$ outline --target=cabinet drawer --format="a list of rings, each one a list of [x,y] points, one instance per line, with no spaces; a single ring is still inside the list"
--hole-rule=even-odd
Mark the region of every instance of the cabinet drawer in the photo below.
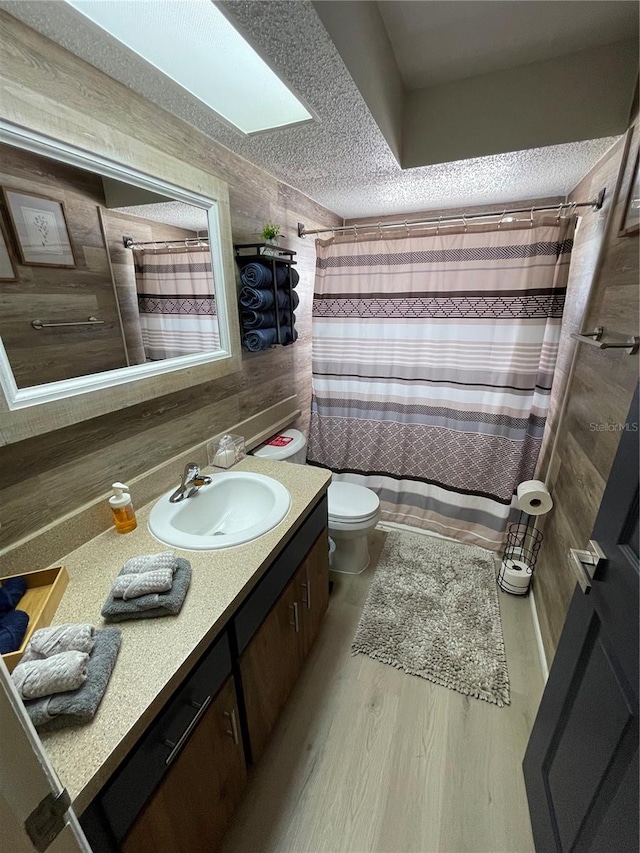
[[[167,705],[157,720],[152,724],[115,778],[99,797],[106,821],[117,842],[121,842],[136,817],[169,768],[168,761],[172,753],[176,755],[177,751],[166,743],[177,744],[194,720],[202,704],[215,695],[231,672],[231,658],[227,633],[221,635]]]
[[[328,523],[327,497],[325,493],[307,519],[239,610],[233,620],[238,650],[241,654],[275,603],[289,581],[302,562],[305,556],[319,535]]]

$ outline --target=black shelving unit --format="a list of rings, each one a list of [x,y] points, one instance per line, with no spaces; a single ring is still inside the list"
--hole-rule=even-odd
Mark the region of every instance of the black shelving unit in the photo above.
[[[293,290],[291,268],[297,264],[294,258],[296,252],[262,242],[259,243],[234,244],[235,259],[241,271],[248,263],[259,263],[270,269],[272,276],[272,282],[271,286],[274,296],[274,307],[277,337],[276,343],[282,345],[289,345],[295,341]],[[290,320],[289,325],[292,331],[292,339],[286,342],[282,340],[280,317],[280,310],[288,310]],[[283,285],[277,286],[277,270],[279,265],[284,265],[287,270],[287,277]],[[288,293],[288,309],[282,309],[278,307],[278,291]],[[244,329],[241,322],[241,329],[243,334],[251,330]],[[266,247],[268,254],[262,253]],[[243,308],[239,306],[240,316]]]

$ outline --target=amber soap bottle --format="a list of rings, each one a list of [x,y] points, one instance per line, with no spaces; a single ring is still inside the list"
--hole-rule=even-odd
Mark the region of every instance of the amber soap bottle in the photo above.
[[[113,515],[116,532],[121,533],[126,533],[132,531],[137,527],[137,523],[131,497],[125,484],[117,482],[111,485],[115,493],[109,499],[110,507]]]

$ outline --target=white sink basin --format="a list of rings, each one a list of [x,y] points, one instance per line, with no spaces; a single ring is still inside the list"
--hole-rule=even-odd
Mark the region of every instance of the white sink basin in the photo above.
[[[197,493],[177,503],[170,503],[169,498],[174,489],[163,495],[153,507],[149,516],[148,527],[151,533],[164,544],[186,550],[211,550],[225,548],[246,543],[266,533],[283,520],[289,510],[291,501],[289,492],[281,483],[267,476],[249,472],[214,473],[211,484],[202,486]]]

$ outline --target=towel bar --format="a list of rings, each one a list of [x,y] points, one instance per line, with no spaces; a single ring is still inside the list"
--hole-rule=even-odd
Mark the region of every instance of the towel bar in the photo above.
[[[571,338],[579,342],[588,344],[599,349],[620,348],[624,348],[630,354],[634,354],[638,351],[640,343],[640,337],[636,336],[629,336],[626,341],[603,341],[601,339],[604,334],[604,327],[598,326],[592,332],[572,333]]]
[[[45,322],[39,319],[35,319],[31,321],[31,324],[34,329],[39,330],[43,328],[76,326],[104,324],[105,321],[99,320],[96,317],[90,316],[87,320],[83,321],[65,322],[55,322],[51,323]]]

